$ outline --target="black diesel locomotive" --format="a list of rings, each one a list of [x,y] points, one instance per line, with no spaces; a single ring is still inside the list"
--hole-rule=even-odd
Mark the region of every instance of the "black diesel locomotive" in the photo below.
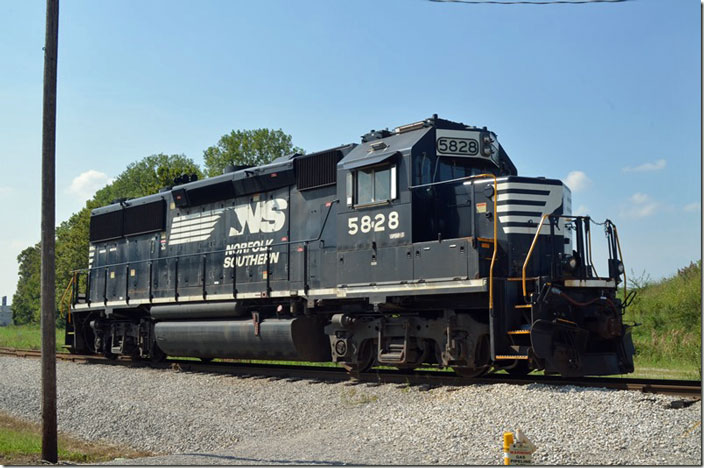
[[[615,295],[624,271],[615,226],[608,220],[602,225],[609,247],[608,276],[598,276],[591,257],[591,229],[595,223],[587,217],[571,216],[571,193],[560,180],[521,177],[492,131],[434,117],[422,121],[364,135],[361,142],[310,154],[293,154],[259,167],[229,167],[222,175],[202,180],[182,180],[156,194],[95,209],[90,220],[89,269],[76,272],[66,342],[70,351],[159,360],[167,355],[212,358],[271,359],[338,362],[354,373],[378,364],[408,369],[424,365],[449,366],[462,375],[479,375],[493,368],[519,373],[539,369],[568,376],[632,373],[634,352],[629,329],[621,320],[626,305]]]

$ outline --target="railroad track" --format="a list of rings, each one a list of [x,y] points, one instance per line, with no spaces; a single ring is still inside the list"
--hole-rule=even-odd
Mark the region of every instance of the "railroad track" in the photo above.
[[[594,387],[673,395],[701,399],[701,381],[605,377],[564,378],[555,376],[536,375],[516,376],[505,374],[491,374],[477,378],[468,378],[459,376],[451,372],[432,370],[419,370],[407,371],[387,369],[373,369],[372,371],[352,376],[343,369],[336,367],[321,367],[298,365],[282,365],[232,362],[223,361],[209,362],[175,358],[156,363],[144,360],[134,360],[127,358],[120,358],[112,360],[96,355],[81,355],[66,353],[56,353],[57,360],[134,367],[143,367],[191,372],[230,374],[245,377],[290,379],[294,380],[345,381],[352,385],[363,384],[392,384],[430,388],[437,386],[458,386],[502,383],[519,385],[540,384],[565,386]],[[29,358],[41,358],[40,350],[28,350],[0,347],[0,355],[7,355]]]

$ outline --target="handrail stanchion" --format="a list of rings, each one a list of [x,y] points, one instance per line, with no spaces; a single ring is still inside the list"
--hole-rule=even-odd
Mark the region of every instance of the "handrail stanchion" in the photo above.
[[[269,297],[271,293],[270,278],[270,246],[267,246],[266,249],[266,297]]]
[[[309,288],[308,277],[308,242],[304,242],[303,249],[304,271],[304,292],[307,296]]]
[[[203,254],[202,259],[202,294],[203,300],[205,300],[207,295],[206,288],[206,254]]]
[[[149,301],[151,302],[153,299],[153,262],[149,261],[148,267],[149,265],[149,282],[148,289]]]
[[[107,305],[107,293],[108,273],[108,266],[104,267],[104,280],[103,295],[104,305],[108,306]]]
[[[174,297],[175,301],[178,301],[179,293],[178,294],[179,273],[179,257],[175,257],[175,262],[174,271],[175,269],[174,278]]]
[[[619,255],[619,259],[624,266],[623,272],[624,280],[624,302],[627,296],[627,279],[625,266],[625,262],[624,262],[617,230],[615,224],[611,223],[612,227],[613,226],[615,238],[618,250]]]
[[[595,268],[593,261],[592,252],[591,231],[590,226],[591,220],[588,216],[585,223],[585,225],[588,236],[587,235],[588,243],[588,249],[589,261],[593,272],[595,277],[598,278],[599,276]]]
[[[526,269],[531,256],[540,234],[540,232],[545,220],[552,215],[546,214],[542,216],[535,235],[530,247],[522,268],[522,288],[524,300],[527,296],[526,283]]]
[[[130,298],[129,295],[129,264],[125,265],[125,300],[128,305],[129,303]]]
[[[233,298],[237,298],[237,296],[238,292],[236,287],[237,283],[237,252],[236,249],[233,253],[232,274],[231,273],[232,281],[232,290]]]
[[[92,275],[90,269],[89,269],[86,274],[86,293],[85,298],[86,304],[87,304],[89,308],[91,304],[91,281]]]

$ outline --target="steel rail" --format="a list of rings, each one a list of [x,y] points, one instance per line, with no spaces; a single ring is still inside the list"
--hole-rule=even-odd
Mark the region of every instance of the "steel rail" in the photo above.
[[[347,382],[351,384],[391,384],[432,387],[443,386],[464,386],[478,384],[497,384],[501,383],[517,385],[538,384],[561,386],[569,385],[581,387],[592,387],[660,394],[685,396],[691,398],[702,398],[701,381],[608,377],[591,377],[567,378],[556,376],[537,375],[515,376],[507,374],[491,374],[476,378],[463,377],[448,371],[436,370],[413,370],[373,369],[367,372],[352,376],[340,367],[320,367],[305,365],[291,365],[231,362],[226,361],[206,362],[174,358],[161,362],[151,362],[147,360],[134,360],[124,357],[113,360],[97,355],[82,355],[66,353],[56,353],[57,360],[131,367],[140,367],[200,373],[211,373],[235,375],[243,377],[291,379],[299,380]],[[30,358],[40,358],[41,352],[37,350],[28,350],[0,347],[0,355]]]

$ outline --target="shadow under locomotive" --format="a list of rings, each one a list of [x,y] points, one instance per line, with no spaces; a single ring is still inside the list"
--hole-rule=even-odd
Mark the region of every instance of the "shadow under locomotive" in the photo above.
[[[189,178],[156,194],[95,209],[91,214],[89,268],[73,274],[66,343],[69,350],[159,360],[167,355],[212,358],[336,361],[356,373],[378,364],[407,368],[430,364],[451,367],[463,375],[480,375],[494,368],[522,374],[537,368],[567,376],[632,373],[634,350],[629,328],[621,320],[627,304],[616,295],[624,270],[616,228],[610,220],[602,224],[608,245],[608,277],[598,277],[591,257],[591,218],[571,215],[571,193],[560,180],[521,177],[492,131],[433,117],[420,122],[364,135],[361,142],[306,155],[296,154],[279,158],[265,166],[230,168],[222,175],[199,181]]]

